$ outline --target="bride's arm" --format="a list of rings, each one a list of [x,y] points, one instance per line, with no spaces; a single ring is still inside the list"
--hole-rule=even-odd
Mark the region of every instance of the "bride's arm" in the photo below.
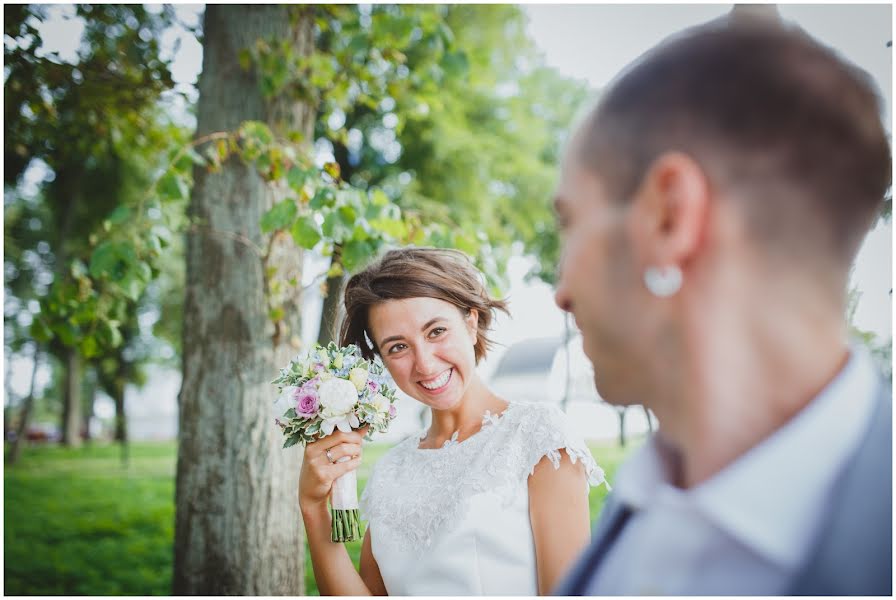
[[[388,594],[376,561],[373,555],[372,550],[371,531],[370,533],[369,525],[363,541],[360,559],[360,571],[361,577],[373,595],[380,596],[387,596]]]
[[[539,595],[549,595],[585,548],[590,540],[590,527],[588,495],[584,493],[586,486],[586,475],[582,463],[572,464],[567,454],[562,449],[560,465],[557,470],[546,456],[541,459],[528,481],[531,522],[535,544]]]
[[[331,519],[327,501],[334,480],[345,473],[355,470],[360,465],[361,443],[364,431],[354,431],[346,433],[336,431],[333,435],[306,445],[299,485],[299,502],[310,551],[315,578],[321,595],[333,595],[364,596],[376,593],[375,584],[373,590],[366,582],[370,577],[363,577],[356,570],[343,544],[331,542]],[[343,456],[354,457],[343,463],[331,463],[326,454],[328,448],[334,462]],[[365,568],[362,550],[362,572],[370,570]],[[365,546],[369,546],[369,541],[365,538]],[[373,561],[372,554],[368,560]]]

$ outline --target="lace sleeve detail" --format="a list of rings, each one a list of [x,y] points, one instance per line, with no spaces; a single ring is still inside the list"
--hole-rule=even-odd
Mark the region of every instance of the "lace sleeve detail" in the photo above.
[[[517,456],[522,462],[516,466],[528,476],[534,473],[534,469],[546,455],[556,470],[559,468],[562,457],[561,449],[565,451],[573,464],[581,461],[585,469],[587,477],[586,491],[592,486],[603,484],[610,488],[602,468],[597,464],[583,438],[574,431],[568,418],[556,405],[538,404],[521,420],[519,431],[523,445],[524,451]]]

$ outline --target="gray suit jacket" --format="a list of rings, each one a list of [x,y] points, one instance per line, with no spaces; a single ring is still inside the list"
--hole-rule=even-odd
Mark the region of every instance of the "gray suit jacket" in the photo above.
[[[818,536],[804,566],[790,583],[788,594],[793,595],[892,595],[892,400],[890,387],[882,385],[875,403],[875,415],[866,431],[861,444],[838,477],[837,493],[824,520],[825,526]],[[594,572],[624,526],[631,513],[610,495],[594,532],[592,543],[554,593],[559,596],[593,595],[595,587]],[[730,594],[740,594],[739,590],[731,589]]]

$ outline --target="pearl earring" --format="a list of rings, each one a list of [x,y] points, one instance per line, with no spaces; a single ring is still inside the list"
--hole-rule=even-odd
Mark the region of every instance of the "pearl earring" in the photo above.
[[[681,269],[673,265],[665,267],[649,267],[645,270],[644,277],[644,283],[647,288],[654,296],[662,298],[669,297],[675,294],[680,290],[683,279],[683,275]]]

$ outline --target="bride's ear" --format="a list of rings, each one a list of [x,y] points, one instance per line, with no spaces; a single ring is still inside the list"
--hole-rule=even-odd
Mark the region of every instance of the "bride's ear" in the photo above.
[[[474,338],[475,341],[477,335],[479,316],[478,310],[471,308],[467,310],[467,314],[464,319],[471,334]]]

